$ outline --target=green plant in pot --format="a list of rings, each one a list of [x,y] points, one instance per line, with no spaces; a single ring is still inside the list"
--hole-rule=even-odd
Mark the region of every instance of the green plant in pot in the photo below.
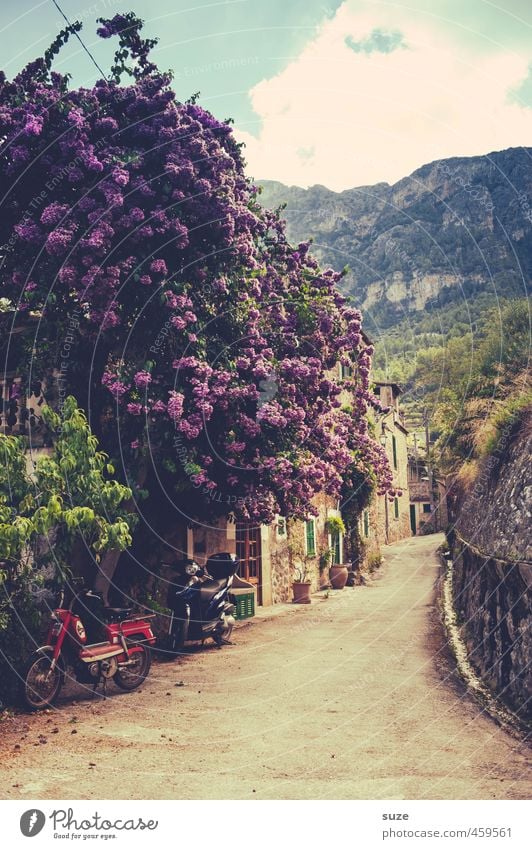
[[[335,561],[339,560],[340,538],[346,531],[344,523],[341,517],[337,516],[331,516],[326,519],[325,528],[331,539],[329,577],[332,588],[339,590],[345,587],[348,577],[348,565]]]
[[[292,583],[293,599],[293,603],[298,604],[311,604],[311,577],[310,568],[307,563],[303,563],[295,568],[294,573],[294,578]]]

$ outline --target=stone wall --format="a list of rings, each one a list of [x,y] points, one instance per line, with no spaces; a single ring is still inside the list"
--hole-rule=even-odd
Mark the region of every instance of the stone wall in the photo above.
[[[532,516],[532,413],[529,409],[517,422],[511,423],[503,430],[493,453],[483,461],[474,481],[465,492],[460,493],[456,524],[458,531],[463,538],[481,550],[495,557],[510,561],[517,559],[532,561],[532,538],[530,531]]]
[[[319,514],[315,517],[315,555],[309,557],[306,550],[305,523],[300,521],[288,522],[286,535],[280,536],[275,521],[268,529],[268,547],[272,604],[292,601],[292,584],[295,571],[301,568],[308,570],[313,592],[319,589],[323,581],[328,579],[328,568],[325,573],[320,572],[320,555],[329,545],[328,535],[324,525],[328,516],[339,515],[336,500],[320,492],[312,501]],[[266,566],[263,546],[263,572],[266,572]]]
[[[203,524],[195,523],[188,531],[188,555],[194,558],[199,565],[204,566],[209,556],[218,552],[236,553],[236,525],[223,517],[218,520]]]
[[[292,599],[291,584],[292,586],[291,572],[289,564],[289,553],[286,535],[282,537],[277,536],[276,524],[275,523],[268,528],[270,539],[271,598],[273,604],[287,602]]]
[[[455,526],[450,535],[454,565],[453,589],[455,605],[472,662],[483,679],[510,707],[528,719],[532,719],[532,704],[526,702],[532,697],[532,557],[530,534],[530,520],[532,503],[531,470],[532,445],[531,418],[529,410],[519,421],[510,423],[503,431],[492,455],[484,460],[474,481],[461,495]]]
[[[455,606],[470,659],[484,683],[497,693],[506,704],[525,719],[532,721],[532,565],[518,562],[506,562],[487,557],[456,541],[453,571],[453,591]]]

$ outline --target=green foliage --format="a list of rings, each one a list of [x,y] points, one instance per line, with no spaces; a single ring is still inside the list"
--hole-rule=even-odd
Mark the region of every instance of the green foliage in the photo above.
[[[331,516],[326,519],[325,524],[325,529],[331,536],[340,533],[345,534],[346,530],[345,525],[341,517]]]
[[[81,535],[86,546],[93,551],[97,562],[103,552],[115,549],[124,550],[131,544],[131,533],[134,517],[125,505],[132,495],[131,490],[109,477],[114,471],[107,455],[98,450],[98,441],[91,431],[85,415],[78,407],[74,398],[68,397],[59,415],[47,406],[43,411],[43,416],[54,437],[53,455],[39,459],[35,472],[36,485],[39,493],[39,506],[33,517],[39,533],[47,534],[51,529],[55,529],[54,556],[60,568],[68,568],[70,554],[75,538]]]
[[[504,305],[500,312],[493,310],[490,316],[491,320],[485,336],[479,348],[478,364],[480,377],[488,383],[499,375],[506,377],[527,368],[529,363],[531,346],[530,303],[525,299],[520,299]]]
[[[320,571],[324,571],[326,569],[330,567],[333,552],[331,548],[327,547],[320,549],[319,556],[319,567]]]
[[[14,682],[12,670],[20,667],[20,661],[34,646],[32,637],[38,630],[40,623],[39,597],[65,580],[75,567],[73,556],[76,543],[81,542],[97,562],[104,551],[123,550],[130,545],[134,517],[127,506],[132,491],[109,477],[114,472],[105,453],[98,451],[98,441],[91,431],[86,418],[71,396],[65,402],[60,415],[45,407],[42,414],[53,436],[54,446],[50,455],[39,459],[32,474],[28,473],[23,440],[0,434],[0,672],[2,683],[2,698],[11,698]]]
[[[410,319],[409,324],[399,325],[385,334],[376,347],[374,375],[376,379],[394,379],[404,387],[403,406],[410,425],[419,424],[420,407],[429,410],[431,434],[436,441],[436,458],[445,470],[451,470],[468,458],[474,458],[491,449],[497,440],[497,416],[506,416],[502,407],[508,403],[512,410],[514,403],[521,409],[527,404],[527,376],[530,354],[530,306],[527,298],[504,301],[495,305],[485,293],[469,301],[467,314],[458,305]]]
[[[489,436],[480,451],[481,456],[486,456],[496,451],[503,435],[507,431],[512,429],[519,420],[522,413],[532,405],[532,391],[528,390],[519,395],[510,397],[498,408],[496,413],[491,417],[490,421],[493,431]]]

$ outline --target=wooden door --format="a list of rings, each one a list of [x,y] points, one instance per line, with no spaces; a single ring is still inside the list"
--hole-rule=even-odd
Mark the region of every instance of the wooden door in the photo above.
[[[416,513],[416,508],[415,504],[410,504],[410,525],[412,534],[415,535],[417,534]]]
[[[261,561],[261,539],[260,535],[261,531],[260,525],[250,523],[238,522],[236,528],[236,553],[240,562],[239,575],[245,580],[257,588],[257,600],[258,604],[262,604],[261,591],[262,578]]]

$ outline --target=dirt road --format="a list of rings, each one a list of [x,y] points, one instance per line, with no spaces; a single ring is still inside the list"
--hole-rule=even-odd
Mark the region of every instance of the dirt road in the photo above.
[[[155,664],[141,692],[121,695],[111,686],[111,698],[64,700],[54,712],[2,722],[0,778],[3,798],[68,799],[103,798],[308,798],[483,799],[531,798],[531,749],[496,725],[464,691],[455,678],[441,635],[433,589],[439,567],[434,551],[441,537],[411,539],[387,549],[385,565],[372,585],[330,594],[329,598],[235,630],[233,646],[196,653],[180,662]]]

